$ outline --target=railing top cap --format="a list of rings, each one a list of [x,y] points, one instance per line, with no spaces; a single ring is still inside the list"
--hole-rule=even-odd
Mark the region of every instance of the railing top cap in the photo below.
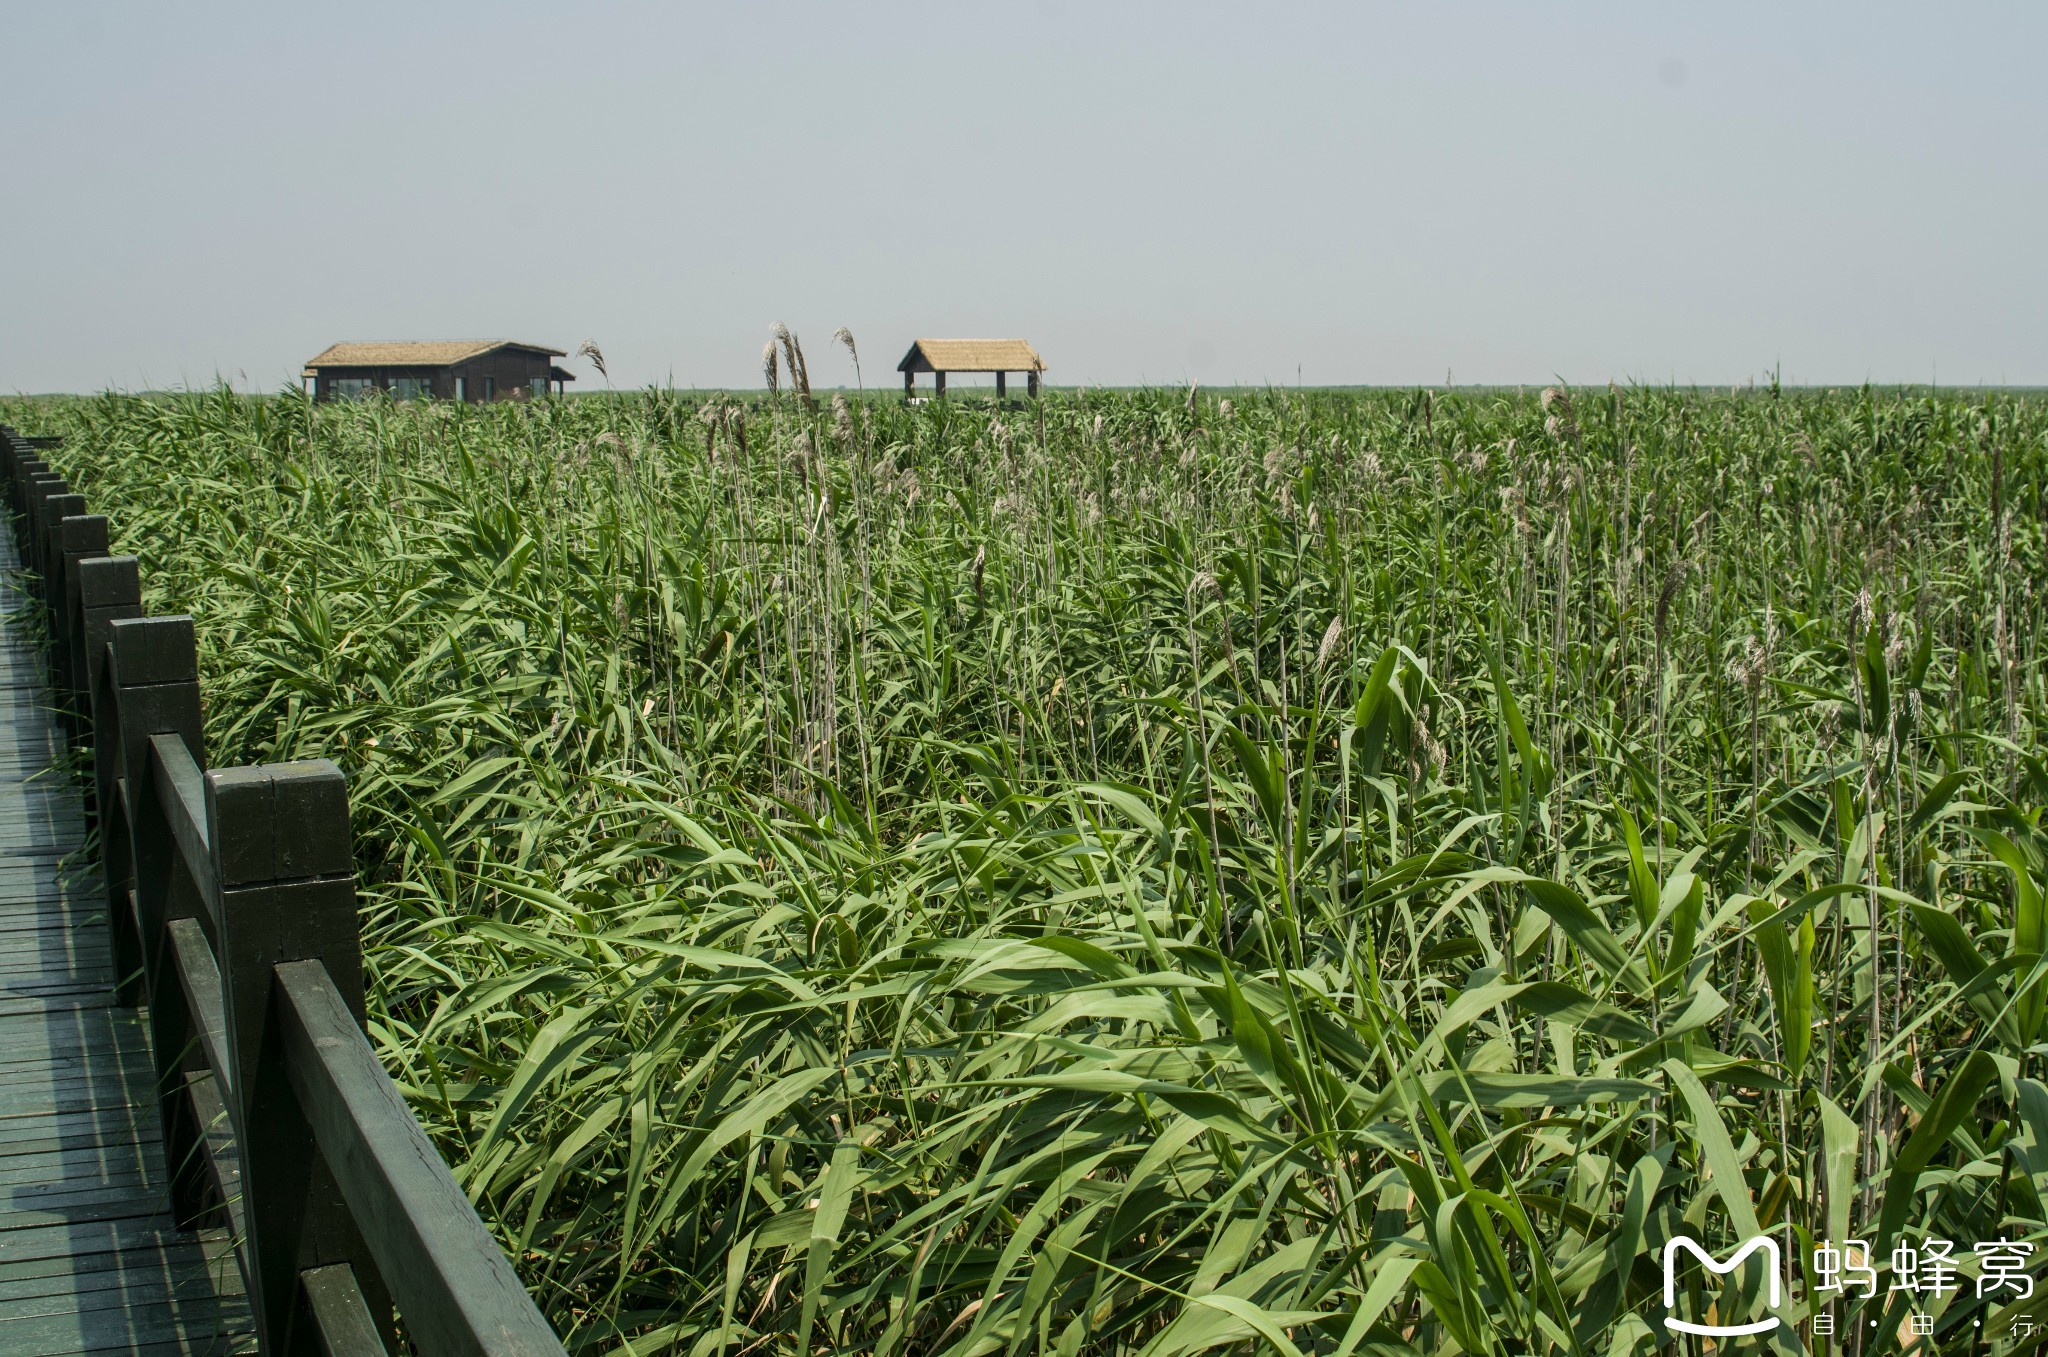
[[[57,526],[68,550],[91,550],[95,556],[103,552],[110,539],[110,527],[108,519],[102,515],[79,514],[62,516]]]
[[[100,556],[85,556],[77,563],[77,575],[81,606],[91,608],[140,603],[139,562],[135,556]]]
[[[109,638],[116,684],[124,686],[197,681],[196,635],[190,615],[119,619],[111,623]]]
[[[283,764],[213,770],[205,775],[207,813],[219,883],[223,887],[344,875],[353,871],[346,782],[339,768],[328,759],[317,759]]]

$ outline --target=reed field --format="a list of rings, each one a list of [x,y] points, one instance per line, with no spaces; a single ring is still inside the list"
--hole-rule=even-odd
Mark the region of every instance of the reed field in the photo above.
[[[191,394],[0,402],[0,422],[68,440],[48,455],[141,562],[148,608],[196,616],[212,763],[333,757],[351,780],[374,1042],[572,1352],[715,1354],[1636,1354],[1663,1345],[1661,1245],[1681,1232],[1720,1248],[1769,1231],[1800,1279],[1817,1242],[1870,1241],[1876,1296],[1832,1301],[1844,1351],[1982,1352],[2018,1318],[2048,1319],[2048,1294],[1978,1293],[1977,1241],[2048,1242],[2048,770],[2043,761],[2048,406],[2026,393],[1843,390],[1053,391],[1037,404],[816,395],[790,346],[774,394],[621,393],[481,406]],[[1945,1296],[1889,1289],[1893,1244],[1953,1241],[1962,1281]],[[1687,1302],[1733,1314],[1759,1282],[1740,1272]],[[1755,1345],[1801,1352],[1809,1328],[1795,1321]],[[1799,1322],[1820,1297],[1796,1281],[1779,1313]]]

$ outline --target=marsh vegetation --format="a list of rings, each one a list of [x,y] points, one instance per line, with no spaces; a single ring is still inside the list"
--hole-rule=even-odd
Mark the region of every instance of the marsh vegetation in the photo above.
[[[191,395],[4,405],[0,419],[69,440],[52,457],[143,563],[150,609],[196,615],[213,762],[332,756],[352,780],[375,1043],[573,1350],[778,1353],[1635,1352],[1656,1342],[1662,1241],[1775,1233],[1793,1259],[1822,1239],[2040,1239],[2048,1144],[2042,621],[2048,412],[2016,394],[1845,391],[1055,392],[1034,406],[824,398],[635,393],[485,407]],[[2031,1312],[1965,1286],[1937,1306],[1940,1350],[1968,1348],[1974,1321]],[[1909,1298],[1880,1289],[1866,1313],[1895,1330]]]

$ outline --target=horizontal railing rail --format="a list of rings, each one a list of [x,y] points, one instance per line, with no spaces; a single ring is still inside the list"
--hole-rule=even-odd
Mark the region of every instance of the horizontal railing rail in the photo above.
[[[255,1317],[261,1353],[366,1357],[398,1350],[400,1335],[420,1354],[561,1355],[562,1348],[368,1043],[347,789],[340,770],[327,760],[209,770],[205,758],[193,619],[143,615],[137,558],[110,555],[109,527],[41,456],[56,443],[0,429],[0,477],[15,524],[23,577],[49,621],[52,685],[69,728],[92,753],[92,795],[109,909],[118,1000],[148,1014],[173,1213],[182,1228],[226,1225]]]

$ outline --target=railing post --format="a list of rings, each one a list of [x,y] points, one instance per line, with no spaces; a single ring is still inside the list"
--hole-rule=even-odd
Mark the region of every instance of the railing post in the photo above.
[[[68,586],[74,590],[67,611],[74,627],[73,652],[82,658],[82,666],[77,678],[89,718],[97,694],[112,622],[141,616],[139,564],[135,556],[101,556],[81,558]]]
[[[25,513],[32,497],[31,492],[34,482],[40,478],[53,477],[59,475],[45,458],[29,457],[20,461],[16,479],[21,492],[20,508]]]
[[[77,627],[72,650],[85,659],[78,680],[93,751],[95,795],[88,810],[101,831],[103,864],[108,892],[112,957],[116,983],[139,975],[143,957],[131,912],[117,907],[122,901],[113,889],[114,835],[122,836],[117,860],[125,864],[128,859],[124,820],[116,812],[110,815],[109,798],[119,758],[120,725],[111,687],[102,688],[112,622],[141,616],[138,560],[132,556],[81,559],[75,574],[75,603],[66,611]],[[133,984],[122,1002],[135,1003],[141,987]]]
[[[45,459],[31,456],[17,458],[13,474],[12,507],[17,518],[25,520],[30,485],[35,477],[56,474]]]
[[[253,1306],[263,1354],[295,1353],[308,1337],[299,1276],[307,1269],[349,1263],[388,1345],[392,1340],[389,1296],[318,1145],[289,1078],[275,972],[286,962],[320,960],[359,1025],[366,1016],[345,779],[333,763],[325,759],[261,767],[217,770],[206,774],[206,798],[215,876],[221,888],[221,966],[231,1052]]]
[[[47,463],[35,453],[34,449],[20,440],[18,435],[10,429],[7,433],[5,444],[5,472],[11,511],[18,517],[23,509],[27,479],[34,471],[48,471]]]
[[[76,495],[63,477],[52,473],[37,477],[32,486],[32,517],[30,551],[40,583],[42,597],[47,602],[49,528],[61,515],[72,512],[84,513],[83,495]]]
[[[76,616],[79,594],[75,577],[82,559],[105,556],[109,548],[108,519],[97,515],[73,515],[62,518],[51,528],[52,579],[49,586],[53,622],[52,633],[59,696],[67,702],[75,730],[89,717],[90,690],[84,684],[84,662]]]
[[[26,529],[31,482],[37,477],[53,474],[41,459],[30,457],[17,457],[9,485],[9,510],[16,537],[18,564],[23,570],[29,566],[30,546],[26,538]]]
[[[61,578],[61,549],[60,526],[67,517],[87,515],[86,502],[82,495],[69,491],[44,498],[37,545],[38,569],[42,577],[42,595],[48,627],[54,641],[62,633],[59,613],[64,597]],[[61,685],[61,671],[57,677]]]
[[[17,432],[12,426],[0,425],[0,486],[4,486],[11,502],[14,497],[14,481],[23,450],[16,442]]]
[[[29,478],[24,509],[25,525],[19,539],[24,565],[31,573],[37,597],[47,597],[44,587],[45,572],[42,560],[46,519],[45,506],[48,500],[69,493],[68,483],[54,472],[37,472]]]
[[[176,735],[201,769],[204,764],[195,636],[191,617],[110,619],[94,733],[95,768],[120,1003],[147,1003],[174,1217],[184,1227],[203,1221],[218,1204],[210,1199],[204,1127],[199,1124],[185,1087],[190,1074],[204,1067],[195,1050],[197,1033],[171,951],[166,925],[176,918],[206,918],[193,878],[181,865],[178,847],[158,794],[149,748],[152,735]]]

